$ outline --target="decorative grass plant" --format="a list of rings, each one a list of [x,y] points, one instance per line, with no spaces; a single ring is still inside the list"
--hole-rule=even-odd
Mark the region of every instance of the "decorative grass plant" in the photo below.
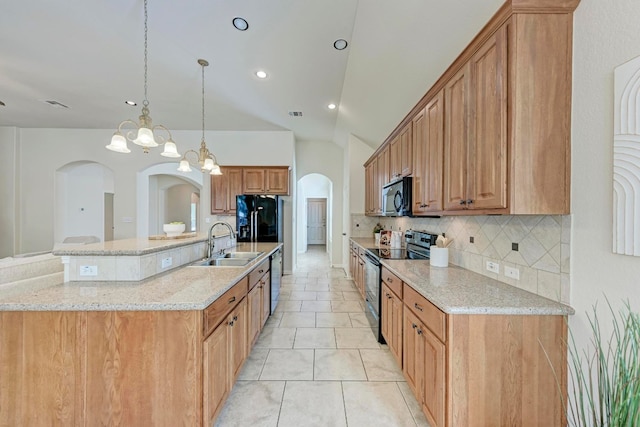
[[[579,350],[572,334],[570,334],[569,353],[569,380],[571,385],[569,402],[563,402],[567,415],[569,425],[579,427],[640,427],[640,315],[632,311],[628,303],[616,314],[607,300],[612,317],[612,333],[606,341],[603,336],[597,312],[597,306],[593,306],[593,316],[588,316],[592,334],[589,348]]]

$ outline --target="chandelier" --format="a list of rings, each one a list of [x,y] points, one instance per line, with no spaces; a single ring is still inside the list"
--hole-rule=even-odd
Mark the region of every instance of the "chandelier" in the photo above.
[[[202,136],[201,145],[199,151],[191,150],[186,151],[182,157],[178,170],[182,172],[190,172],[191,168],[190,165],[201,168],[202,172],[208,171],[212,175],[222,175],[220,167],[214,154],[208,150],[205,141],[205,106],[204,83],[204,67],[209,65],[208,61],[202,59],[198,59],[197,63],[201,66],[202,74]],[[197,161],[193,162],[186,157],[190,154],[196,155]]]
[[[147,6],[147,0],[144,0],[144,99],[143,103],[142,114],[139,118],[139,123],[129,119],[120,123],[117,130],[113,135],[110,144],[105,147],[112,151],[123,153],[129,153],[131,152],[127,145],[127,140],[142,147],[144,153],[148,153],[150,148],[158,147],[160,145],[164,145],[164,150],[161,154],[162,156],[175,158],[180,157],[175,143],[172,139],[170,131],[165,127],[161,125],[153,125],[149,112],[147,94],[147,47],[148,43],[147,38],[148,28],[147,23],[148,19]],[[123,133],[123,127],[131,125],[134,129]],[[166,138],[158,133],[167,133]]]

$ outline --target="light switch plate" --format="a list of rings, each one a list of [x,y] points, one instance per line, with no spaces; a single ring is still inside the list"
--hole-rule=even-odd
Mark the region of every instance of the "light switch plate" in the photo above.
[[[517,280],[519,280],[519,269],[506,266],[505,265],[504,273],[506,277],[511,278]]]
[[[166,268],[170,267],[172,264],[172,259],[171,257],[167,257],[162,259],[161,266],[163,269]]]

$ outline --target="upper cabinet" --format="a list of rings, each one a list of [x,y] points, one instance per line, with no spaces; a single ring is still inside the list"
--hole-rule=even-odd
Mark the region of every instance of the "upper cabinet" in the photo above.
[[[580,1],[508,0],[398,126],[371,158],[376,158],[383,150],[390,149],[390,181],[410,173],[414,178],[414,215],[501,214],[568,214],[570,210],[570,135],[573,11]]]
[[[211,214],[224,214],[235,215],[236,211],[236,196],[243,194],[243,175],[241,167],[221,167],[222,175],[211,175]]]
[[[264,194],[289,195],[289,172],[288,167],[243,167],[243,184],[244,194]]]

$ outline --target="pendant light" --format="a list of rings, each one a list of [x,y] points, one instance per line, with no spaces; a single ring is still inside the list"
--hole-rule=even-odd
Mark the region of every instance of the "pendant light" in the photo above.
[[[199,151],[191,150],[186,151],[182,157],[178,170],[182,172],[190,172],[191,168],[190,165],[201,168],[202,172],[208,171],[212,175],[222,175],[220,167],[214,154],[208,150],[205,141],[205,106],[204,83],[204,68],[209,65],[208,61],[202,59],[198,59],[197,63],[201,66],[202,76],[202,136],[201,145]],[[192,162],[186,156],[191,153],[197,157],[197,161]]]
[[[165,127],[161,125],[153,125],[149,112],[147,94],[147,77],[148,29],[147,20],[148,22],[147,0],[144,0],[144,99],[143,103],[142,114],[139,118],[139,123],[129,119],[120,123],[117,130],[112,137],[111,143],[105,147],[112,151],[123,153],[131,153],[127,145],[127,140],[142,147],[144,153],[148,153],[150,148],[158,147],[160,145],[164,145],[164,150],[161,155],[167,157],[176,158],[180,157],[175,143],[172,139],[170,131]],[[123,127],[129,125],[135,128],[123,134]],[[166,138],[158,134],[161,131],[168,133]]]

